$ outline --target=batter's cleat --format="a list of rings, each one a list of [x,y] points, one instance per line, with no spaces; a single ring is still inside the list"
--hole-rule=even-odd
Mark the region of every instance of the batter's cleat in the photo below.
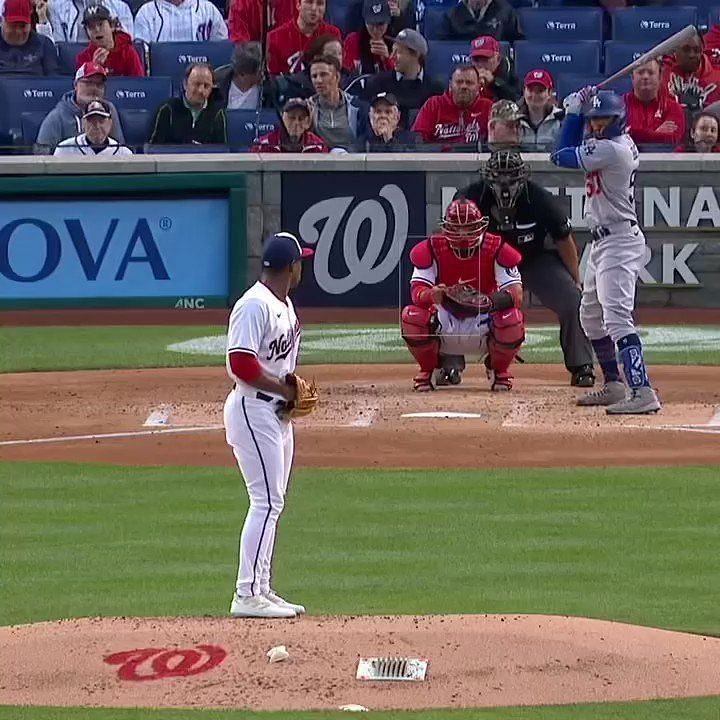
[[[296,612],[289,607],[285,607],[275,604],[265,597],[261,595],[248,597],[235,595],[230,606],[230,613],[232,617],[271,618],[291,618],[296,617]]]
[[[644,385],[643,387],[632,389],[627,398],[606,408],[606,414],[611,415],[640,414],[649,414],[658,412],[661,408],[661,404],[653,388]]]
[[[583,407],[598,406],[610,406],[624,400],[626,396],[626,387],[624,383],[619,381],[611,381],[606,383],[598,390],[585,394],[577,399],[576,404]]]
[[[595,382],[595,377],[593,371],[592,365],[584,365],[574,368],[571,372],[571,386],[578,387],[593,387]]]
[[[414,384],[413,389],[418,392],[427,392],[435,389],[432,383],[432,372],[419,371],[413,379]]]
[[[300,615],[305,614],[306,610],[303,605],[291,603],[287,601],[278,595],[273,590],[269,590],[268,592],[263,593],[264,597],[277,606],[288,608],[295,612],[296,615]]]

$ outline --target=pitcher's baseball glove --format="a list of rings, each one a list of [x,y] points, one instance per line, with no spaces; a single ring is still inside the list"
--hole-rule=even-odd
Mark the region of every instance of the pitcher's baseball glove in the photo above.
[[[294,373],[290,373],[285,376],[285,383],[292,385],[296,388],[296,396],[294,400],[287,402],[285,406],[279,412],[280,417],[285,420],[306,416],[313,412],[319,400],[319,393],[315,381],[309,382]]]
[[[456,317],[461,318],[466,318],[489,312],[492,306],[492,301],[488,296],[480,292],[470,285],[465,283],[450,286],[446,289],[444,294],[443,305],[447,311]]]

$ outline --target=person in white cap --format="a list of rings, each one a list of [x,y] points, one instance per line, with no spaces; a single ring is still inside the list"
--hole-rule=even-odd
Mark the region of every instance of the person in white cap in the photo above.
[[[135,23],[135,37],[148,43],[172,41],[209,41],[224,40],[228,38],[228,28],[218,8],[208,0],[153,0],[142,5],[136,14]]]
[[[89,40],[83,20],[83,14],[88,3],[86,0],[49,0],[49,8],[48,15],[54,38],[58,42],[86,42]],[[118,28],[122,30],[132,37],[134,32],[134,24],[132,12],[128,4],[122,0],[101,0],[101,2],[93,2],[93,4],[101,4],[107,7]]]
[[[63,140],[55,149],[54,156],[82,156],[92,158],[102,156],[121,157],[134,154],[129,148],[120,144],[109,135],[112,129],[112,118],[109,105],[105,100],[95,100],[87,104],[82,119],[83,134]]]

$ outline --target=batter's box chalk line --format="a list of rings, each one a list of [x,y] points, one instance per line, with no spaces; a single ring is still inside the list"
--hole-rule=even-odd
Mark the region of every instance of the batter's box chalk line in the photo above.
[[[483,417],[481,413],[446,411],[426,411],[422,412],[405,413],[400,416],[403,418],[427,418],[450,419],[478,419]]]

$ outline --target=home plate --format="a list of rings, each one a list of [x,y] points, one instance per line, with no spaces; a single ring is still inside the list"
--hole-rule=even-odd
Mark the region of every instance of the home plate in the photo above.
[[[406,418],[432,418],[455,419],[477,419],[482,417],[482,415],[478,413],[463,412],[443,411],[429,411],[427,412],[420,412],[403,414],[401,417]]]

